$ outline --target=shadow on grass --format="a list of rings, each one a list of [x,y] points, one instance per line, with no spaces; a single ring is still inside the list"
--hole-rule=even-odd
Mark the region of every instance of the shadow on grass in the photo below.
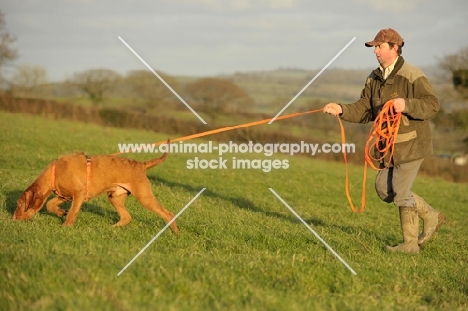
[[[294,216],[262,209],[257,206],[251,201],[245,198],[236,196],[232,197],[219,194],[207,188],[202,195],[213,198],[224,200],[233,204],[242,209],[257,213],[261,213],[269,217],[273,217],[295,223],[302,223]],[[326,222],[321,219],[315,218],[302,218],[305,222],[313,227],[324,227],[333,228],[342,232],[348,235],[355,235],[357,228],[353,226],[339,225],[340,224]],[[180,188],[190,192],[197,193],[202,189],[188,184],[171,181],[160,177],[148,176],[148,177],[153,184],[161,183],[162,184],[169,187]],[[375,232],[359,226],[358,230],[368,236],[372,236],[384,243],[392,240],[392,236],[390,234],[380,237],[381,238],[375,236]]]
[[[267,216],[281,219],[296,223],[300,223],[298,219],[291,215],[291,216],[276,212],[268,211],[262,209],[257,206],[251,201],[245,198],[241,197],[230,197],[225,195],[221,195],[209,189],[207,189],[203,192],[203,196],[224,200],[233,204],[240,208],[257,213],[261,213]],[[198,192],[202,189],[191,185],[175,182],[160,178],[148,176],[152,183],[161,183],[169,187],[176,187],[181,188],[187,191],[194,192]],[[326,225],[322,220],[318,219],[309,219],[305,221],[315,226],[324,226]]]
[[[5,204],[6,208],[6,211],[13,216],[15,210],[17,205],[17,201],[20,196],[22,193],[22,191],[11,191],[6,194]]]

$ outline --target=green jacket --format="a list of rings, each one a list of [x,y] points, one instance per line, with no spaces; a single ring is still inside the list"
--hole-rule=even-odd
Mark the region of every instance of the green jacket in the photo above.
[[[385,81],[379,68],[375,69],[368,77],[360,99],[354,103],[341,105],[343,111],[340,116],[343,120],[356,123],[367,123],[373,121],[387,101],[397,98],[404,98],[406,106],[401,122],[394,148],[393,163],[396,165],[420,159],[433,153],[431,129],[428,119],[434,116],[440,108],[439,102],[433,91],[428,79],[420,69],[408,63],[400,56],[397,61],[393,70]]]

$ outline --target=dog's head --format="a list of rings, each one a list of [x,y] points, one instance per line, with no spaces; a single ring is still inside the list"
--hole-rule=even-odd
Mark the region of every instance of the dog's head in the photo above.
[[[23,219],[30,219],[35,213],[37,209],[37,204],[38,206],[40,200],[42,204],[42,201],[39,194],[38,194],[36,185],[32,184],[22,193],[20,197],[17,201],[17,206],[12,219],[22,220]]]

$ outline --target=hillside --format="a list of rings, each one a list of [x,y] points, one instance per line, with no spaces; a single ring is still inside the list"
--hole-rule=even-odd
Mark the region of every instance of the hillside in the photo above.
[[[118,143],[158,141],[166,139],[166,134],[140,130],[112,128],[65,120],[53,120],[34,116],[0,112],[0,177],[3,182],[0,188],[0,281],[0,310],[137,310],[160,309],[195,310],[329,310],[333,309],[348,310],[463,310],[468,308],[468,254],[465,246],[468,233],[466,225],[468,198],[465,185],[419,176],[414,185],[414,190],[446,214],[448,222],[417,257],[385,252],[384,245],[398,243],[401,237],[396,207],[381,202],[372,191],[375,172],[371,172],[367,184],[367,208],[364,213],[352,214],[344,193],[344,163],[323,161],[320,156],[312,158],[278,155],[269,159],[288,160],[289,168],[277,168],[267,173],[259,169],[187,169],[187,162],[197,156],[204,159],[218,159],[217,154],[171,154],[164,163],[148,171],[153,191],[162,205],[176,214],[198,193],[206,189],[177,220],[181,233],[177,235],[165,232],[118,277],[117,273],[165,226],[160,218],[146,210],[131,196],[125,203],[134,220],[124,228],[111,228],[118,218],[104,195],[84,203],[74,227],[61,228],[62,220],[44,210],[29,221],[13,221],[12,216],[18,197],[53,158],[75,151],[82,151],[90,155],[116,153]],[[354,276],[268,189],[273,188],[356,272]],[[362,167],[350,165],[350,183],[355,204],[359,203]],[[253,154],[225,154],[230,162],[233,157],[252,160],[269,158]],[[160,155],[152,154],[127,154],[130,158],[144,160]]]

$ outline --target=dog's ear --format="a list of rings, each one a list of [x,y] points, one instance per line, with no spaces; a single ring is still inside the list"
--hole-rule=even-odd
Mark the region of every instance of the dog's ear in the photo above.
[[[28,219],[35,213],[28,210],[35,208],[34,205],[39,198],[40,194],[38,192],[38,187],[34,183],[25,190],[17,201],[17,207],[14,213],[13,219]]]
[[[17,209],[16,209],[15,213],[18,212],[25,212],[26,208],[27,193],[25,192],[24,191],[18,199],[17,202]]]
[[[34,203],[37,195],[37,187],[34,183],[28,187],[25,192],[25,206],[24,210],[25,212],[29,210],[27,209],[30,209]]]
[[[17,206],[13,216],[14,219],[21,219],[26,212],[30,204],[32,195],[32,194],[28,187],[21,195],[17,201]]]

